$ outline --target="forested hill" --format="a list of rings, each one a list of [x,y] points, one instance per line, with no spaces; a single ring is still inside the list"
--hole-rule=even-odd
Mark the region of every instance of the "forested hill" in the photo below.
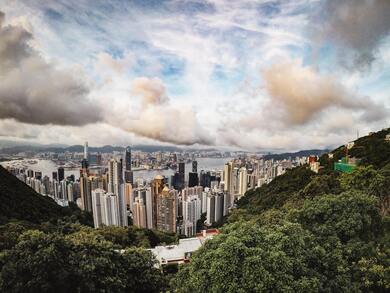
[[[165,290],[167,285],[167,279],[160,270],[155,268],[155,260],[150,251],[144,250],[162,243],[168,244],[177,241],[177,235],[130,226],[125,228],[112,226],[96,229],[92,228],[91,215],[83,212],[75,206],[68,208],[62,208],[49,198],[39,194],[4,169],[0,165],[0,292],[153,292],[160,292]]]
[[[312,155],[319,156],[329,151],[327,150],[311,149],[313,150],[304,150],[296,152],[291,153],[271,154],[265,155],[264,158],[266,160],[274,159],[275,160],[281,160],[291,158],[301,157],[305,156],[306,157]]]
[[[179,292],[390,292],[390,143],[384,139],[390,133],[388,129],[358,139],[349,151],[349,155],[361,159],[360,164],[352,174],[340,173],[333,170],[333,162],[341,158],[345,153],[345,146],[332,151],[333,159],[327,155],[321,156],[321,164],[325,167],[317,174],[311,171],[308,166],[297,167],[276,178],[270,183],[254,190],[250,190],[237,204],[238,208],[231,213],[220,234],[193,255],[189,264],[182,266],[172,282],[173,287]]]
[[[352,148],[348,150],[348,155],[351,157],[355,157],[361,160],[360,165],[370,165],[377,169],[379,169],[385,166],[390,163],[390,141],[386,141],[386,135],[390,135],[390,127],[377,132],[374,132],[366,136],[361,137],[354,141],[354,144]],[[326,154],[321,157],[321,165],[325,166],[332,167],[334,162],[339,160],[341,157],[345,156],[345,146],[340,146],[340,147],[332,151],[333,157],[331,160]]]
[[[70,216],[73,211],[69,208],[63,208],[58,205],[50,198],[37,193],[27,185],[11,174],[0,165],[0,224],[4,224],[12,220],[19,220],[26,221],[37,224],[48,221],[55,221],[66,216]]]

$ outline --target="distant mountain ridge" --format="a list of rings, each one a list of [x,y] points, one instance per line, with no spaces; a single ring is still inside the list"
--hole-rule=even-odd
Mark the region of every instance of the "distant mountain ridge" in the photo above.
[[[80,145],[65,146],[63,147],[59,146],[33,145],[16,145],[18,146],[5,147],[0,149],[0,153],[10,155],[28,151],[39,152],[49,152],[60,153],[68,151],[71,152],[83,152],[84,146]],[[180,152],[184,150],[183,148],[172,146],[144,145],[135,145],[131,146],[133,150],[137,150],[147,152],[165,151],[170,152]],[[89,147],[89,151],[91,152],[110,153],[115,151],[119,152],[123,152],[126,147],[106,145],[101,147]],[[211,148],[206,151],[216,151],[216,149]],[[196,151],[201,149],[185,149],[188,150],[192,150]]]
[[[325,153],[329,152],[328,148],[323,150],[319,149],[312,149],[310,150],[303,150],[295,152],[291,152],[276,154],[269,154],[264,156],[264,159],[268,160],[272,159],[277,160],[281,160],[290,158],[301,157],[305,156],[306,157],[311,155],[320,156]]]

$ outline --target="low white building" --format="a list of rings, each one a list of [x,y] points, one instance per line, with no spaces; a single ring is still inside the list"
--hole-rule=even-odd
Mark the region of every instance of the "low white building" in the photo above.
[[[159,266],[163,265],[172,264],[179,264],[183,263],[188,262],[193,252],[200,248],[206,240],[211,239],[215,235],[219,234],[219,231],[216,229],[210,229],[208,230],[204,230],[195,237],[192,238],[180,239],[178,244],[173,245],[161,246],[157,246],[151,249],[149,249],[154,255],[159,262]]]

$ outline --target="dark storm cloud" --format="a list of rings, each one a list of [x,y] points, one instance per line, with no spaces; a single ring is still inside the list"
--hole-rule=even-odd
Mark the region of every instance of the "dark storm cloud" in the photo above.
[[[336,108],[361,113],[360,119],[367,122],[379,121],[388,117],[389,111],[383,104],[378,104],[369,97],[358,95],[344,86],[337,80],[336,76],[328,75],[321,75],[311,67],[304,66],[298,61],[287,62],[274,64],[263,72],[264,86],[270,97],[270,104],[265,114],[275,117],[280,116],[279,120],[284,122],[284,125],[303,125],[309,123],[314,120],[327,109]]]
[[[345,62],[353,55],[353,65],[363,66],[371,63],[375,58],[375,50],[379,44],[390,32],[390,0],[328,0],[323,2],[320,13],[325,13],[325,17],[322,28],[322,33],[323,37],[341,47],[351,49],[351,51],[339,51]]]
[[[30,46],[29,42],[32,38],[32,34],[19,26],[4,26],[4,13],[0,12],[0,118],[12,118],[21,122],[36,124],[82,125],[99,121],[102,119],[100,108],[88,101],[89,89],[83,81],[80,73],[59,69],[52,63],[45,61],[35,49]]]

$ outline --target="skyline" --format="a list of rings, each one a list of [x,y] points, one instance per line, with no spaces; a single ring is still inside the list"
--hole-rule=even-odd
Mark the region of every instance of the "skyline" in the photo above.
[[[22,139],[38,143],[81,144],[88,140],[92,145],[167,144],[255,150],[329,148],[342,144],[355,138],[357,129],[361,134],[388,127],[390,76],[390,2],[385,0],[367,1],[240,1],[236,4],[229,1],[111,1],[100,4],[84,1],[57,1],[48,3],[0,0],[0,75],[4,81],[0,84],[0,139],[15,140]]]

